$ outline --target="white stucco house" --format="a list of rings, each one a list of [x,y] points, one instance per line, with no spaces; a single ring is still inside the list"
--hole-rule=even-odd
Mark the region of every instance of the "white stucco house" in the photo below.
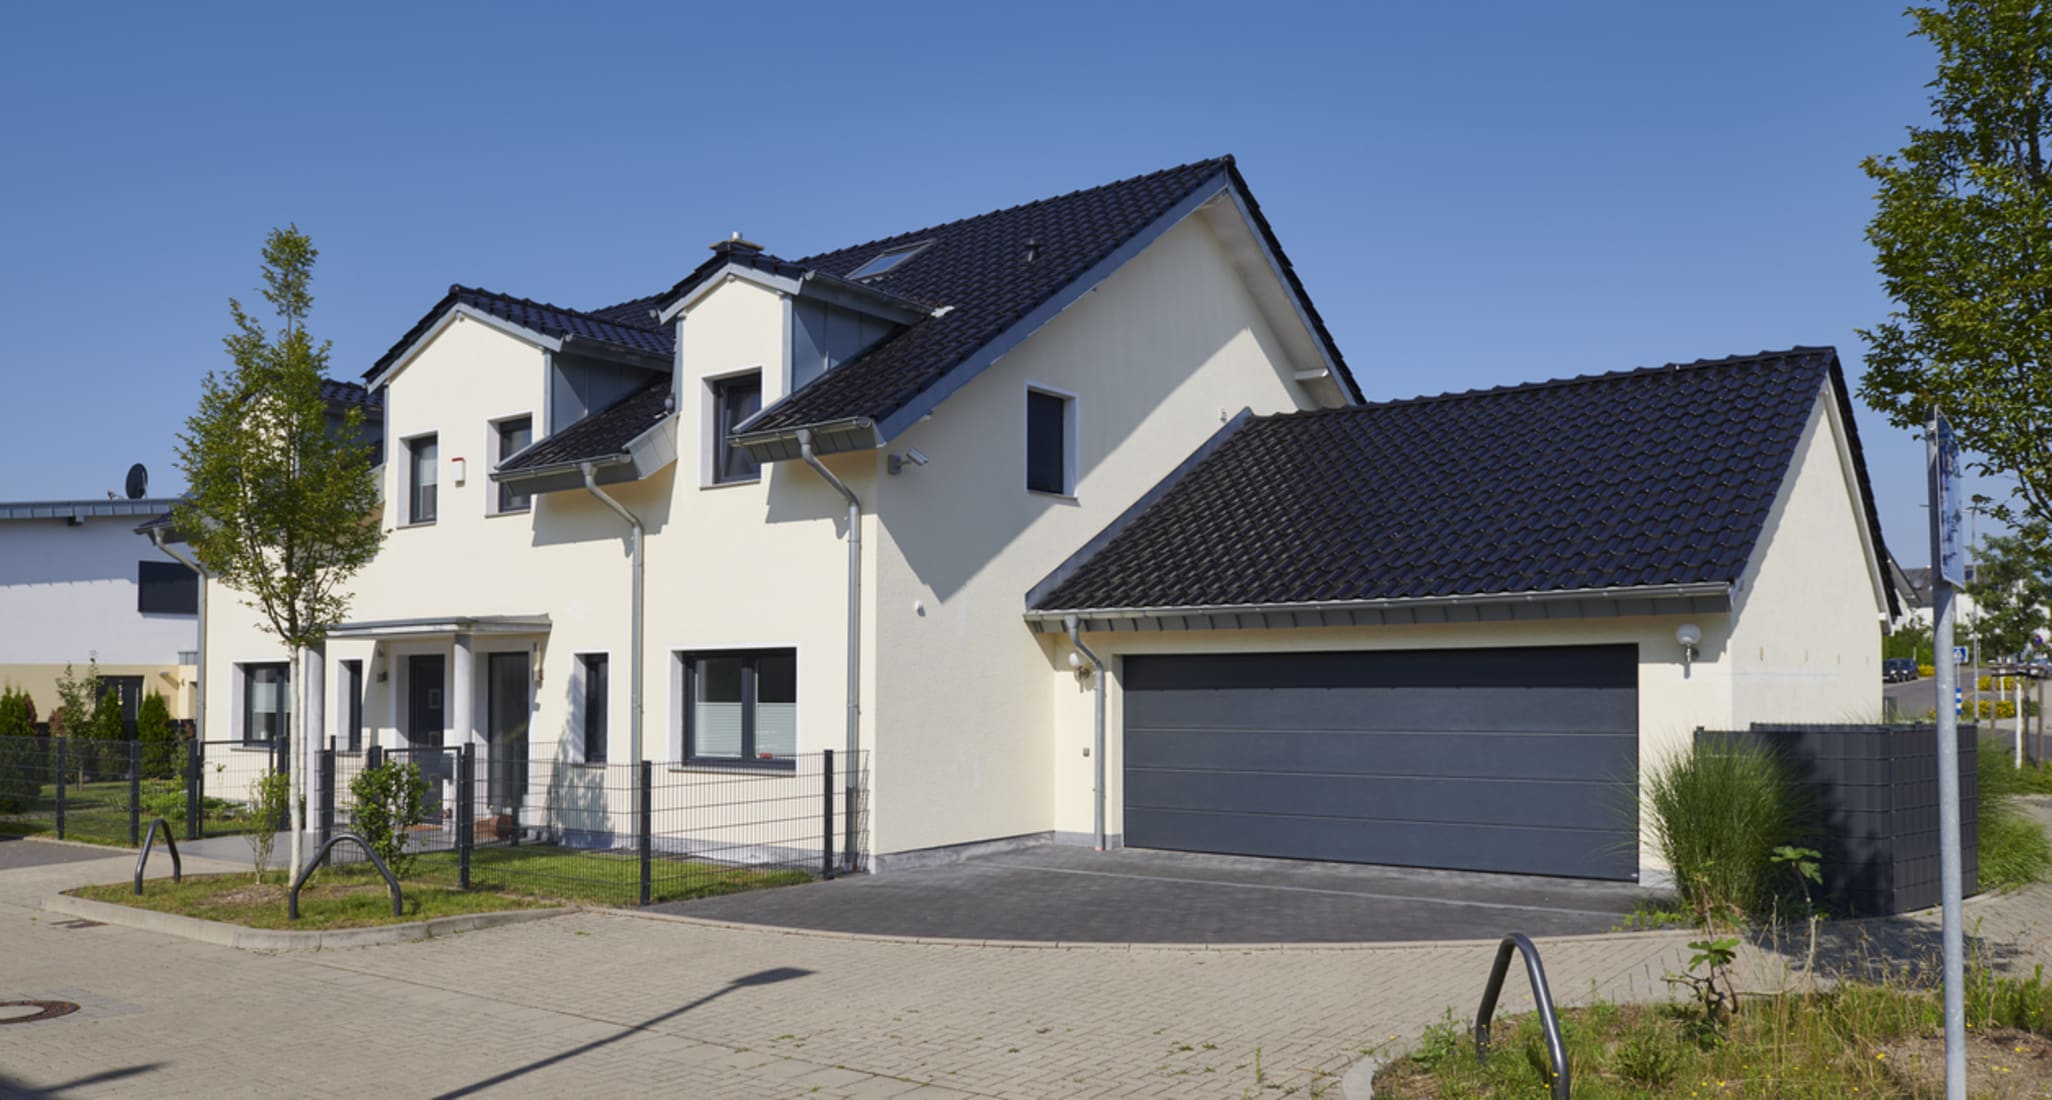
[[[736,236],[672,288],[603,309],[577,310],[455,286],[364,375],[383,407],[386,548],[354,585],[353,613],[303,675],[320,686],[316,736],[340,745],[470,742],[502,761],[652,760],[665,769],[775,771],[795,754],[859,747],[867,776],[861,852],[883,868],[1023,838],[1630,879],[1646,867],[1623,790],[1696,727],[1878,715],[1884,552],[1835,354],[1815,348],[1418,400],[1369,403],[1233,161],[1211,160],[789,261]],[[228,593],[208,593],[207,736],[233,739],[271,728],[284,659]],[[519,801],[525,781],[510,771],[489,798]],[[1392,370],[1381,389],[1430,385]]]
[[[104,685],[120,694],[126,716],[132,721],[141,699],[152,692],[163,696],[173,718],[190,718],[197,679],[197,578],[191,570],[136,539],[132,532],[139,518],[160,515],[171,503],[162,498],[0,502],[0,684],[29,692],[42,720],[59,704],[56,687],[68,665],[81,676],[95,660]]]

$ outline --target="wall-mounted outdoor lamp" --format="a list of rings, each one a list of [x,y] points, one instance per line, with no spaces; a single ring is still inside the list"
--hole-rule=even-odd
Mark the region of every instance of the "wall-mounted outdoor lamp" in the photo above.
[[[1698,626],[1692,623],[1685,623],[1678,627],[1675,635],[1677,643],[1682,647],[1683,661],[1685,670],[1698,655],[1702,635]]]
[[[887,465],[888,473],[893,476],[899,475],[908,463],[914,466],[924,466],[931,460],[916,448],[908,448],[904,454],[891,454],[887,456]]]

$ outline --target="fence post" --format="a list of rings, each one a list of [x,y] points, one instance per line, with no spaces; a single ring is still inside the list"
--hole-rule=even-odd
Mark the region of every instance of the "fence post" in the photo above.
[[[196,840],[200,838],[203,809],[204,786],[203,771],[203,747],[196,728],[186,742],[186,840]]]
[[[474,794],[474,744],[466,743],[460,747],[457,763],[456,829],[459,863],[459,887],[466,890],[470,888],[475,819]]]
[[[320,780],[319,835],[323,845],[332,839],[334,831],[336,803],[335,781],[336,777],[336,762],[335,751],[331,746],[321,750],[319,762]]]
[[[128,741],[128,846],[137,847],[140,843],[139,827],[141,784],[141,743],[139,739]]]
[[[860,751],[848,753],[848,758],[841,763],[844,776],[844,839],[842,857],[845,870],[853,874],[857,869],[857,848],[858,772],[860,768]]]
[[[651,902],[652,846],[652,763],[644,759],[637,763],[637,797],[639,833],[638,839],[639,867],[639,904],[646,905]]]
[[[373,769],[382,766],[384,751],[380,745],[372,744],[366,751],[366,768]]]
[[[834,878],[834,753],[830,748],[822,752],[823,772],[822,801],[823,834],[822,877],[829,880]]]
[[[56,744],[56,751],[54,755],[56,763],[56,834],[58,839],[64,839],[66,831],[66,789],[68,781],[68,748],[69,736],[52,738]]]

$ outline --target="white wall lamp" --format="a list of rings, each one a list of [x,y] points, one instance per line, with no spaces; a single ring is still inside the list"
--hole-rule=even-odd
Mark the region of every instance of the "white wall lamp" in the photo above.
[[[1088,665],[1080,652],[1072,650],[1068,656],[1068,664],[1074,672],[1079,682],[1087,681],[1093,674],[1093,669]]]
[[[1685,671],[1699,654],[1699,647],[1702,636],[1700,628],[1694,623],[1685,623],[1677,628],[1675,637],[1682,650]]]

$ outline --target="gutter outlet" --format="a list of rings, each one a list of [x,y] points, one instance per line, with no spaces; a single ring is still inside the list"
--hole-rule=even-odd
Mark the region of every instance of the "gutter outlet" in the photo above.
[[[1093,670],[1093,695],[1094,725],[1092,754],[1094,761],[1094,833],[1096,850],[1102,852],[1107,848],[1106,822],[1106,776],[1105,751],[1106,731],[1105,664],[1081,639],[1078,616],[1068,615],[1065,621],[1071,646],[1089,662]]]
[[[859,748],[860,594],[861,544],[860,536],[861,504],[856,494],[825,466],[815,453],[811,429],[801,428],[796,433],[802,460],[843,497],[847,505],[848,576],[846,590],[846,715],[845,754],[841,763],[845,779],[843,867],[851,872],[857,865],[856,851],[857,785],[855,777]]]

